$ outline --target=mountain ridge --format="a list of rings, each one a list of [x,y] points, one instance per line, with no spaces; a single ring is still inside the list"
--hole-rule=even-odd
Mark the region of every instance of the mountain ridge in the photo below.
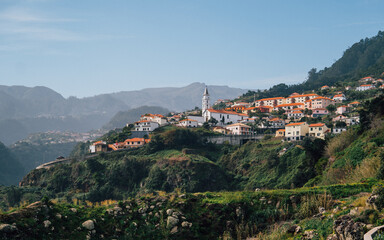
[[[13,130],[18,133],[17,136],[0,133],[0,140],[7,145],[21,139],[20,136],[26,136],[31,133],[53,130],[74,131],[79,131],[86,132],[94,129],[98,129],[109,122],[116,113],[143,106],[153,106],[162,107],[174,111],[182,111],[194,108],[201,105],[201,98],[205,87],[204,83],[196,82],[183,87],[146,88],[141,90],[125,91],[101,94],[90,97],[79,98],[73,97],[64,98],[61,94],[49,88],[42,86],[31,87],[19,86],[10,86],[0,85],[0,129],[7,129],[11,134]],[[246,92],[248,90],[237,88],[232,88],[227,86],[207,85],[210,89],[211,97],[213,101],[218,98],[234,98]],[[12,126],[21,125],[21,131]],[[8,125],[13,121],[13,125]]]

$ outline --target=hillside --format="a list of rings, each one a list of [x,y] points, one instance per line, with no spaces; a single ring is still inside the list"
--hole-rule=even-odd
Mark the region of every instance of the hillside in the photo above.
[[[343,53],[342,57],[333,63],[332,66],[319,70],[313,68],[309,70],[307,80],[300,84],[287,85],[283,83],[276,85],[265,91],[250,91],[243,96],[247,99],[252,100],[254,96],[257,98],[264,98],[282,96],[287,96],[292,93],[297,92],[302,92],[316,90],[325,85],[331,86],[336,84],[343,85],[343,83],[354,82],[364,77],[369,76],[380,78],[384,77],[384,31],[379,31],[377,35],[373,37],[363,39],[357,42],[350,47]]]

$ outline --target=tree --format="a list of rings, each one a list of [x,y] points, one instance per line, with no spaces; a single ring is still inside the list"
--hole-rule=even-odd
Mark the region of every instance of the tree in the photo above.
[[[214,118],[213,117],[209,119],[208,122],[210,124],[214,126],[217,125],[218,121]]]
[[[336,111],[336,106],[332,104],[328,105],[326,108],[329,112],[333,112],[332,113]]]

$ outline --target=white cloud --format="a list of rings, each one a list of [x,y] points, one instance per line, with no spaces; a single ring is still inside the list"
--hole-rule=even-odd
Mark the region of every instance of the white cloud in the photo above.
[[[1,33],[6,34],[11,34],[17,36],[18,36],[22,39],[36,40],[53,41],[83,41],[87,40],[87,38],[73,32],[65,30],[53,28],[35,27],[31,27],[25,26],[27,27],[18,27],[10,29],[5,29],[4,31],[0,31]]]
[[[9,8],[2,12],[0,12],[0,19],[2,19],[6,21],[15,22],[27,22],[31,23],[36,22],[34,23],[53,22],[72,22],[79,21],[78,19],[62,18],[58,18],[42,16],[43,15],[34,12],[28,9],[22,8]]]

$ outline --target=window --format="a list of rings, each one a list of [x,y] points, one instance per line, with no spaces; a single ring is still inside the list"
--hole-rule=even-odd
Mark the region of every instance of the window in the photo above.
[[[322,130],[321,126],[319,129],[320,130]]]
[[[299,135],[299,131],[296,131],[296,135]]]

